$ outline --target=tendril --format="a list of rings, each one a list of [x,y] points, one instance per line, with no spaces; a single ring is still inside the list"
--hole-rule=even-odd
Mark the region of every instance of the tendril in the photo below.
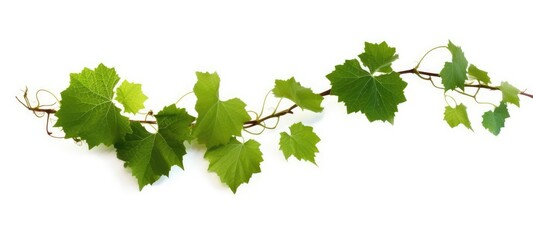
[[[274,126],[270,127],[265,124],[262,123],[258,124],[266,129],[270,129],[271,130],[275,129],[278,125],[280,120],[280,117],[276,117],[276,124],[275,122]]]
[[[243,130],[249,134],[253,135],[257,135],[256,136],[261,134],[267,129],[263,127],[259,132],[253,132],[247,129],[248,128],[243,128]],[[261,125],[257,125],[255,126],[259,126]]]
[[[260,119],[260,115],[258,115],[258,113],[252,110],[247,110],[248,113],[251,113],[255,115],[255,119],[253,120],[259,120]]]
[[[53,106],[57,104],[59,102],[57,97],[53,94],[47,90],[42,89],[36,92],[36,100],[37,104],[36,106],[32,106],[31,102],[28,96],[29,91],[27,87],[23,91],[23,96],[24,102],[21,100],[16,96],[16,100],[22,105],[29,110],[33,112],[33,113],[36,117],[40,118],[44,117],[47,113],[54,113],[57,111],[53,109],[43,109],[40,107],[45,106]],[[39,93],[41,92],[46,92],[48,93],[56,99],[56,102],[51,104],[44,105],[40,105]]]
[[[35,96],[37,103],[37,107],[51,107],[57,105],[60,101],[55,94],[54,94],[48,90],[44,89],[40,89],[36,92]],[[46,93],[53,97],[55,100],[53,103],[41,105],[39,95],[41,93]]]
[[[178,105],[179,102],[184,98],[189,95],[193,93],[193,91],[191,91],[181,96],[174,104],[174,105]]]
[[[445,91],[444,94],[444,99],[447,105],[451,107],[452,105],[448,102],[448,98],[452,100],[454,104],[453,105],[455,108],[458,105],[456,99],[451,96],[447,94],[446,93]]]
[[[447,46],[438,46],[436,47],[435,47],[426,52],[423,56],[418,62],[418,63],[414,68],[415,70],[419,68],[422,62],[428,54],[438,49],[443,48],[447,48]]]
[[[144,120],[147,121],[147,119],[150,115],[150,117],[154,115],[152,114],[154,114],[152,110],[149,110],[145,115],[145,116]]]
[[[273,116],[277,111],[283,99],[284,98],[280,98],[275,108],[272,113]]]
[[[43,109],[40,107],[49,107],[57,105],[59,103],[59,99],[52,93],[50,91],[43,89],[38,90],[35,95],[36,106],[32,106],[31,102],[28,96],[29,91],[27,87],[23,91],[23,96],[24,102],[17,97],[16,96],[16,100],[22,105],[33,113],[36,117],[41,118],[46,117],[46,121],[45,130],[48,136],[55,138],[65,139],[65,136],[58,136],[54,135],[50,128],[51,115],[57,111],[53,109]],[[48,104],[42,105],[39,94],[42,93],[47,93],[55,99],[55,102]]]
[[[477,97],[481,89],[481,83],[478,79],[477,83],[478,81],[478,86],[474,95],[473,96],[475,102],[479,104],[488,105],[490,105],[496,108],[497,106],[495,104],[488,102],[480,101],[479,102]]]
[[[431,76],[429,76],[425,77],[421,75],[417,68],[414,68],[414,72],[416,76],[417,75],[420,78],[424,80],[427,80],[432,82],[433,84],[432,78],[431,80]],[[435,86],[434,83],[433,85]]]
[[[264,112],[264,110],[266,103],[267,99],[269,95],[272,91],[271,89],[270,91],[268,91],[263,100],[263,101],[260,113],[258,115],[257,119],[261,118]]]
[[[47,117],[46,126],[46,132],[48,135],[48,136],[59,139],[63,139],[66,137],[64,136],[58,136],[54,135],[52,131],[50,131],[49,124],[51,120],[51,115],[50,113],[46,113]]]

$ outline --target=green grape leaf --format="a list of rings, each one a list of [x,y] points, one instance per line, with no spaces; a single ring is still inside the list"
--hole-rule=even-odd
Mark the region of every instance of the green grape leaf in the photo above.
[[[446,106],[444,115],[444,119],[449,125],[449,126],[453,128],[459,125],[459,124],[463,124],[467,128],[472,130],[471,123],[468,117],[466,106],[462,104],[460,104],[453,108],[449,106]]]
[[[144,103],[147,99],[147,96],[142,93],[141,84],[131,83],[126,80],[117,88],[116,93],[117,95],[115,99],[124,106],[125,112],[136,114],[140,110],[144,108]]]
[[[261,172],[260,163],[263,161],[261,152],[259,148],[260,144],[254,140],[249,140],[244,143],[240,142],[234,138],[231,138],[227,144],[221,145],[208,149],[204,156],[209,162],[209,171],[214,172],[218,175],[222,182],[226,183],[234,193],[236,192],[238,187],[243,183],[248,183],[252,175],[252,174]]]
[[[332,86],[330,94],[338,96],[339,102],[344,102],[347,108],[348,113],[356,112],[360,111],[365,114],[369,121],[381,120],[392,123],[399,104],[406,101],[404,94],[404,90],[407,85],[400,77],[398,73],[394,72],[377,76],[373,76],[368,72],[362,69],[359,62],[355,59],[351,60],[346,60],[343,65],[337,65],[334,71],[326,76],[330,81]]]
[[[391,67],[392,62],[398,59],[398,54],[395,55],[396,49],[392,47],[389,47],[387,43],[383,42],[379,44],[376,44],[365,42],[365,51],[359,55],[361,62],[369,69],[372,74],[376,72],[388,73],[393,71]]]
[[[323,99],[323,96],[313,93],[311,89],[303,87],[299,82],[295,81],[294,76],[288,80],[276,80],[274,89],[272,90],[275,96],[281,98],[285,98],[289,99],[295,103],[295,104],[304,109],[307,109],[314,112],[320,112],[324,109],[320,106]]]
[[[157,132],[163,136],[167,141],[168,145],[175,151],[178,156],[183,156],[186,152],[185,147],[183,143],[185,141],[189,141],[193,139],[191,129],[192,124],[195,119],[194,117],[188,114],[186,110],[182,108],[178,108],[174,105],[169,105],[155,115],[156,121],[157,119],[158,130]],[[183,167],[181,164],[179,166]]]
[[[490,77],[489,77],[487,72],[480,69],[475,66],[476,65],[470,64],[468,70],[468,74],[471,79],[474,79],[479,81],[485,84],[487,84],[491,83]]]
[[[219,89],[220,79],[217,73],[206,73],[196,72],[198,80],[193,89],[194,92],[197,97],[195,108],[198,114],[198,118],[195,127],[193,131],[193,135],[198,138],[199,142],[204,144],[209,148],[218,145],[228,143],[231,137],[236,135],[239,136],[243,128],[243,124],[251,119],[244,107],[247,105],[239,99],[235,98],[225,101],[219,100]]]
[[[132,132],[130,125],[129,119],[121,115],[121,110],[115,106],[113,102],[114,88],[120,79],[114,69],[101,64],[93,70],[87,68],[83,69],[81,73],[72,73],[70,76],[70,84],[68,88],[61,93],[61,97],[60,108],[55,115],[58,119],[54,127],[61,127],[65,133],[65,138],[79,138],[86,141],[90,149],[102,143],[109,146],[123,139],[126,134]]]
[[[467,69],[468,63],[461,48],[455,45],[450,41],[447,48],[452,54],[452,62],[446,62],[443,69],[441,70],[440,74],[445,90],[452,90],[456,88],[460,88],[460,89],[464,90],[464,85],[467,78]]]
[[[499,88],[501,90],[502,94],[502,101],[505,102],[513,104],[519,107],[520,105],[520,100],[519,98],[520,90],[507,82],[502,82]]]
[[[315,155],[318,151],[316,144],[321,140],[313,131],[313,127],[303,125],[301,122],[292,125],[289,129],[290,129],[290,135],[285,132],[280,133],[280,140],[279,144],[282,151],[287,160],[291,155],[295,157],[299,160],[305,160],[311,162],[315,164]]]
[[[191,139],[191,124],[195,119],[184,110],[176,108],[174,104],[166,107],[155,116],[158,124],[158,131],[155,133],[148,132],[140,123],[136,122],[131,124],[134,133],[126,135],[125,140],[114,144],[117,151],[117,157],[125,162],[125,166],[132,169],[132,173],[137,179],[140,190],[148,184],[152,184],[156,181],[163,175],[168,176],[172,166],[177,165],[183,169],[183,157],[186,153],[184,141]]]
[[[488,111],[483,114],[482,119],[482,125],[488,130],[495,135],[498,135],[503,127],[505,126],[505,119],[510,117],[507,107],[507,105],[505,102],[501,102],[499,106],[494,109],[494,111]]]

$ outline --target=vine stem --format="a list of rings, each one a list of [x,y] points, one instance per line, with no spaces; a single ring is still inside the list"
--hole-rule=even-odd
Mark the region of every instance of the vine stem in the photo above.
[[[58,111],[55,109],[44,109],[37,107],[36,107],[27,108],[27,109],[34,112],[39,112],[49,114],[54,114]],[[154,120],[135,119],[130,119],[130,122],[137,122],[145,124],[156,124],[158,123]]]
[[[440,77],[440,74],[436,73],[421,71],[419,71],[415,68],[407,70],[397,72],[401,75],[404,74],[419,74],[434,77]],[[498,87],[480,84],[465,84],[465,87],[477,88],[481,88],[491,90],[500,90],[500,88]],[[533,94],[527,93],[526,91],[522,91],[518,94],[531,98],[533,98]]]
[[[245,122],[243,128],[250,128],[259,125],[263,122],[269,119],[274,118],[278,118],[284,115],[289,114],[293,114],[293,110],[299,106],[295,104],[284,110],[278,112],[272,113],[272,114],[256,120],[253,120]],[[322,92],[318,95],[325,96],[330,95],[332,89],[328,89],[328,90]]]
[[[278,118],[284,115],[288,114],[292,114],[294,109],[297,108],[296,103],[288,108],[279,112],[269,115],[257,120],[248,121],[244,123],[244,128],[248,128],[256,126],[269,119],[274,118]],[[421,71],[415,68],[410,69],[397,72],[401,75],[408,74],[424,75],[430,77],[440,77],[440,74],[431,72]],[[500,90],[499,87],[492,86],[480,84],[465,84],[465,87],[476,88],[480,89],[481,88],[491,90]],[[320,93],[321,96],[326,96],[331,94],[331,89],[326,90]],[[519,93],[521,95],[533,98],[533,94],[525,93],[527,92],[523,91]],[[432,81],[431,78],[427,79],[422,77],[423,80],[427,80]]]
[[[295,104],[286,109],[255,120],[251,120],[242,124],[244,129],[250,128],[256,126],[263,126],[263,122],[273,118],[279,118],[285,115],[289,114],[293,114],[293,110],[299,106]],[[35,113],[44,113],[48,115],[57,113],[57,109],[46,108],[42,108],[39,106],[33,107],[24,103],[17,97],[16,99],[24,106],[29,110]],[[397,72],[401,75],[408,74],[424,75],[430,77],[440,77],[439,73],[428,72],[424,71],[420,71],[416,68],[400,71]],[[500,88],[495,86],[486,85],[480,84],[465,84],[465,87],[482,89],[495,90],[500,90]],[[148,120],[130,119],[131,122],[137,122],[145,124],[157,124],[156,120]],[[519,94],[526,97],[533,98],[533,94],[527,93],[525,91],[521,91]],[[331,94],[331,88],[320,93],[319,95],[323,96],[327,96]],[[421,78],[424,80],[432,81],[431,78]],[[25,95],[25,100],[27,100],[26,93]],[[28,104],[30,102],[26,101]]]
[[[17,97],[16,96],[17,101],[22,104],[25,108],[33,112],[34,113],[43,113],[49,115],[54,114],[59,110],[55,109],[47,108],[42,108],[39,106],[33,107],[24,103]],[[147,124],[156,124],[158,123],[154,120],[150,120],[144,119],[145,120],[130,119],[131,122],[137,122]]]

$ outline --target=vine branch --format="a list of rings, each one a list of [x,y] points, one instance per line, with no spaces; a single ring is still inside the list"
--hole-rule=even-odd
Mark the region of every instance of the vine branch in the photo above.
[[[272,118],[278,118],[287,114],[293,114],[293,110],[299,106],[295,104],[293,104],[293,105],[286,109],[278,112],[272,113],[272,114],[262,118],[255,120],[248,121],[244,123],[244,127],[242,128],[250,128],[259,125],[265,121]],[[331,89],[327,90],[322,92],[318,95],[325,96],[330,95]]]
[[[261,126],[266,128],[263,123],[268,120],[274,118],[279,118],[285,115],[289,114],[293,114],[293,110],[299,106],[294,104],[289,107],[283,110],[274,112],[270,115],[243,123],[243,128],[246,129],[251,128],[255,126]],[[57,111],[57,109],[49,108],[43,108],[39,104],[36,106],[31,105],[27,95],[28,93],[28,88],[24,92],[24,98],[25,102],[21,101],[18,97],[16,97],[17,101],[23,105],[23,106],[37,115],[37,113],[42,113],[47,115],[47,126],[51,114],[55,114]],[[441,88],[435,85],[431,77],[440,77],[440,74],[431,72],[424,71],[420,71],[416,68],[400,71],[397,72],[401,75],[408,74],[415,74],[421,78],[421,79],[431,81],[434,87]],[[464,86],[469,88],[473,88],[493,90],[500,90],[499,87],[481,84],[465,84]],[[130,119],[131,122],[137,122],[145,124],[157,124],[157,121],[153,120],[149,120],[145,118],[144,120],[134,119]],[[533,98],[533,94],[528,93],[525,91],[521,91],[519,94],[526,97]],[[320,93],[319,95],[323,96],[327,96],[331,94],[331,88]],[[50,136],[52,134],[48,130],[48,125],[47,127],[47,132]],[[427,78],[420,76],[427,76]]]
[[[32,106],[29,100],[28,95],[28,90],[27,87],[24,91],[23,98],[24,98],[24,102],[17,97],[15,97],[17,101],[27,109],[33,112],[36,116],[41,117],[43,117],[36,114],[38,113],[42,113],[47,115],[47,121],[48,123],[51,114],[55,114],[58,110],[57,109],[49,108],[42,108],[42,107],[39,103],[38,97],[37,100],[38,104],[36,106]],[[156,124],[158,123],[154,120],[150,120],[144,119],[145,120],[134,119],[130,119],[131,122],[137,122],[147,124]],[[49,134],[50,135],[49,131],[47,131]]]
[[[433,77],[440,77],[440,74],[436,73],[421,71],[419,71],[415,68],[411,69],[397,72],[401,75],[404,74],[419,74],[428,76]],[[466,84],[463,86],[468,87],[475,88],[479,88],[491,90],[500,90],[500,88],[498,87],[488,85],[480,84]],[[526,91],[522,91],[518,94],[531,98],[533,98],[533,94],[527,93]]]
[[[284,110],[277,112],[259,119],[255,120],[248,121],[244,123],[244,128],[250,128],[259,125],[265,121],[272,118],[277,118],[287,114],[293,114],[293,110],[298,106],[295,104]],[[407,74],[411,74],[422,75],[430,77],[440,77],[440,74],[431,72],[424,71],[420,71],[414,68],[397,72],[401,75]],[[480,84],[465,84],[465,87],[482,89],[495,90],[500,90],[499,87],[492,86]],[[328,89],[320,93],[321,96],[325,96],[330,95],[332,89]],[[519,93],[521,95],[533,98],[533,94],[525,93],[527,92],[523,91]],[[431,81],[434,86],[438,88],[433,82],[431,78],[422,78],[420,79]]]

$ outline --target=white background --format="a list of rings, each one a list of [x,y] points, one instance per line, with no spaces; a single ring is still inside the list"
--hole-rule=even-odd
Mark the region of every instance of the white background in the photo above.
[[[332,96],[322,103],[326,110],[320,114],[298,111],[294,116],[284,117],[277,129],[254,138],[260,141],[265,160],[261,165],[262,173],[255,175],[234,194],[220,182],[215,174],[206,172],[208,164],[202,157],[204,149],[195,146],[184,159],[185,171],[174,167],[170,175],[139,192],[136,181],[111,149],[100,147],[90,151],[68,140],[52,139],[44,133],[44,119],[37,119],[13,99],[26,85],[33,91],[44,88],[59,94],[69,84],[69,73],[102,63],[115,68],[122,78],[143,84],[143,90],[149,97],[147,108],[157,111],[191,90],[195,82],[195,71],[217,71],[222,78],[221,99],[241,97],[251,109],[259,110],[264,95],[273,85],[275,79],[294,78],[318,92],[330,87],[325,76],[346,59],[353,58],[362,51],[365,41],[380,42],[384,40],[396,47],[400,58],[394,65],[395,70],[409,69],[430,48],[447,43],[448,38],[463,48],[469,61],[488,71],[494,82],[509,81],[521,89],[533,89],[530,71],[533,52],[531,29],[533,19],[528,1],[506,1],[501,4],[459,1],[271,1],[259,3],[248,1],[187,1],[195,3],[174,3],[170,1],[3,1],[0,5],[0,56],[2,156],[0,162],[0,239],[325,239],[533,239],[533,164],[531,136],[533,132],[533,99],[522,98],[522,108],[509,107],[511,116],[499,137],[494,137],[481,126],[481,114],[490,108],[460,97],[455,99],[468,105],[475,133],[461,126],[451,130],[443,120],[444,102],[442,92],[412,76],[405,76],[407,102],[400,105],[394,126],[380,122],[370,123],[360,114],[346,115],[344,107]],[[286,162],[277,146],[279,134],[297,120],[312,125],[321,138],[316,166],[292,159]],[[430,56],[423,69],[438,72],[449,56],[445,51]],[[179,104],[193,111],[194,96],[189,96]],[[484,99],[499,100],[499,92],[483,94]],[[277,101],[270,99],[269,108]]]

